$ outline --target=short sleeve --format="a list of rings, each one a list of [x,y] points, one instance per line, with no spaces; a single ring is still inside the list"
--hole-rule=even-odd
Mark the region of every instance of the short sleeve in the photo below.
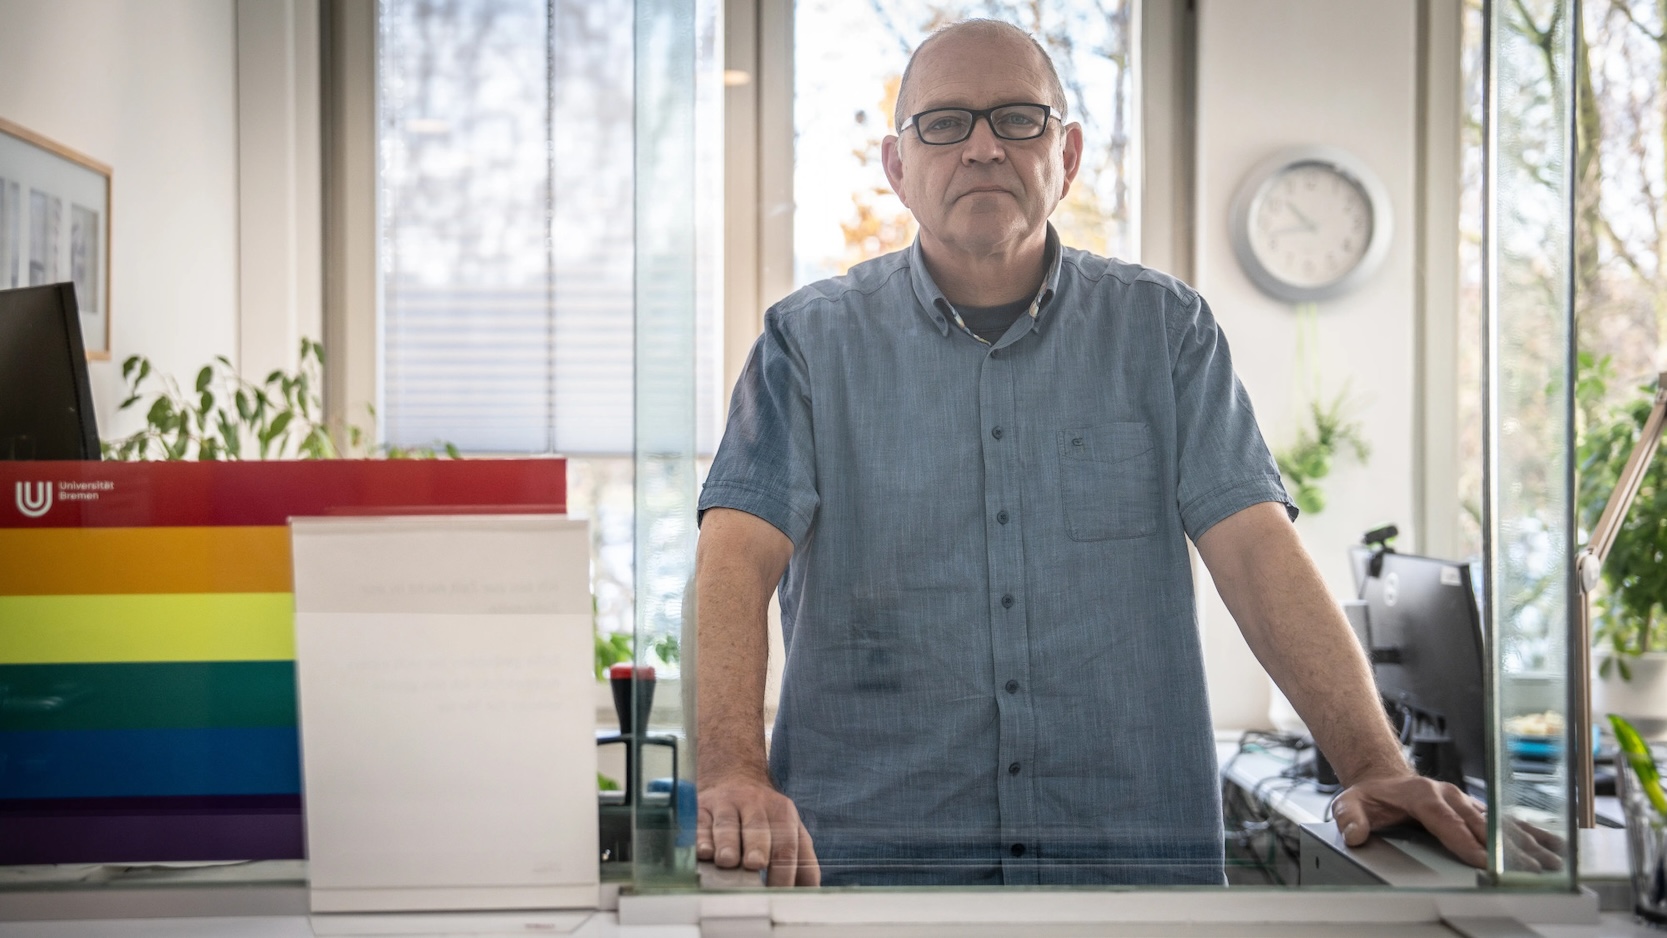
[[[735,387],[726,427],[697,505],[699,512],[715,507],[741,510],[773,524],[797,546],[811,527],[818,504],[810,390],[804,360],[792,344],[777,310],[771,310],[765,317],[764,330],[752,350]]]
[[[1294,521],[1298,511],[1285,490],[1276,465],[1257,424],[1249,397],[1233,370],[1227,342],[1203,297],[1192,293],[1190,305],[1180,308],[1168,325],[1177,421],[1178,505],[1184,529],[1194,542],[1218,522],[1251,505],[1271,501],[1283,504]]]

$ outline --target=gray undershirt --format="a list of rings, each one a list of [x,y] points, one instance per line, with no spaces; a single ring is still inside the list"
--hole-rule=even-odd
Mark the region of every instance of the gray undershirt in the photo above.
[[[960,314],[968,329],[980,338],[993,344],[999,340],[1019,317],[1027,312],[1034,297],[1029,296],[1010,303],[987,307],[956,306],[956,311]]]

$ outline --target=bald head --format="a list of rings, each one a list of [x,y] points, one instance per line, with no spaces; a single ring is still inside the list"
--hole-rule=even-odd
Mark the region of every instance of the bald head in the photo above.
[[[1006,40],[1016,55],[1033,55],[1041,65],[1048,80],[1048,90],[1051,100],[1042,102],[1053,106],[1062,121],[1067,118],[1067,105],[1063,87],[1050,56],[1037,40],[1027,32],[1009,23],[993,19],[975,18],[953,23],[936,30],[916,47],[907,64],[900,83],[894,114],[894,127],[900,127],[913,113],[911,98],[911,79],[918,61],[934,47],[947,40],[957,38],[982,38]],[[993,68],[999,68],[1002,63],[991,63]]]

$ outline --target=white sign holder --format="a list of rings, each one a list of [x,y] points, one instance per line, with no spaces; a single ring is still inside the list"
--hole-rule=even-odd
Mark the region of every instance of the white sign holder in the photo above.
[[[365,912],[597,908],[599,895],[592,620],[587,522],[549,515],[292,518],[297,670],[311,910],[315,912]]]

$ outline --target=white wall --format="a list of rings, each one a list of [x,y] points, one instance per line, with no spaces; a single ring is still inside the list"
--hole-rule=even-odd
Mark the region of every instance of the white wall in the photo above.
[[[240,248],[239,353],[232,357],[246,376],[256,380],[277,368],[294,370],[300,338],[322,339],[322,180],[319,0],[236,0]]]
[[[134,425],[112,417],[121,392],[120,361],[131,353],[146,353],[164,371],[183,374],[218,354],[236,356],[238,325],[238,149],[236,27],[233,0],[0,0],[0,115],[112,166],[111,304],[112,360],[90,364],[101,434],[110,436]]]
[[[1353,588],[1344,550],[1368,528],[1388,521],[1400,525],[1404,545],[1415,543],[1415,386],[1414,347],[1418,286],[1413,217],[1418,150],[1417,4],[1377,0],[1199,0],[1196,285],[1210,302],[1230,341],[1237,371],[1247,387],[1271,447],[1288,445],[1305,415],[1294,373],[1298,322],[1290,306],[1263,295],[1241,271],[1228,240],[1228,205],[1245,172],[1268,155],[1286,147],[1315,144],[1341,147],[1366,163],[1386,184],[1397,231],[1381,270],[1359,290],[1319,306],[1318,353],[1327,395],[1349,382],[1364,406],[1358,411],[1373,452],[1365,467],[1343,460],[1325,481],[1328,509],[1299,519],[1298,530],[1336,596],[1348,595]],[[1199,590],[1212,702],[1218,728],[1267,725],[1269,684],[1210,585]]]

